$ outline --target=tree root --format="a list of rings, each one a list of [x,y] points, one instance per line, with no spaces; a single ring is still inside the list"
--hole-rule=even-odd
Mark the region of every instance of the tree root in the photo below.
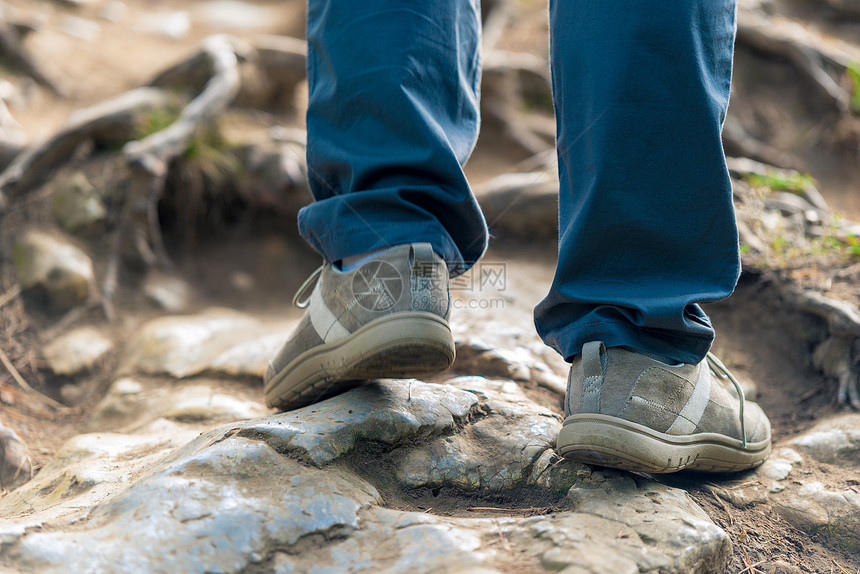
[[[294,109],[296,88],[306,79],[307,51],[307,44],[305,40],[289,37],[265,35],[255,39],[253,50],[248,57],[250,65],[245,67],[241,90],[237,97],[237,103],[258,108]]]
[[[202,51],[209,60],[212,73],[202,92],[183,109],[179,116],[170,126],[143,139],[129,142],[123,147],[123,153],[129,165],[134,166],[152,174],[166,173],[167,162],[183,153],[198,129],[215,115],[228,107],[238,93],[240,85],[240,77],[237,54],[232,41],[226,37],[218,35],[205,39]]]
[[[230,105],[239,91],[241,83],[235,40],[219,35],[205,39],[200,54],[190,60],[202,69],[208,69],[211,73],[201,92],[188,103],[171,125],[142,139],[126,143],[122,151],[129,169],[129,191],[122,207],[119,225],[112,240],[111,254],[102,290],[103,303],[107,317],[116,316],[112,301],[117,287],[121,254],[126,241],[131,240],[146,265],[168,268],[172,265],[165,248],[158,219],[157,207],[163,193],[170,162],[183,154],[199,129]],[[165,83],[178,70],[184,70],[189,63],[185,62],[158,77]],[[198,59],[205,56],[208,65],[202,65]]]
[[[838,380],[837,403],[847,404],[856,409],[860,409],[860,330],[860,313],[851,305],[793,285],[778,284],[778,289],[784,299],[796,309],[813,314],[825,320],[828,324],[830,334],[828,338],[817,346],[813,354],[813,365],[827,376]]]
[[[750,134],[739,120],[730,114],[726,119],[722,134],[723,143],[726,153],[731,156],[747,158],[782,168],[797,169],[801,166],[799,160],[790,153],[780,150],[756,138]]]
[[[481,111],[483,126],[495,129],[516,149],[526,156],[533,156],[553,148],[555,137],[555,123],[550,112],[544,115],[525,112],[524,101],[530,99],[539,101],[549,106],[552,98],[548,64],[545,60],[533,55],[500,51],[488,51],[484,58]]]
[[[122,144],[136,137],[140,118],[153,110],[167,107],[169,95],[162,90],[151,88],[139,88],[113,99],[79,111],[70,116],[65,126],[56,134],[43,143],[32,146],[20,154],[15,159],[0,175],[0,191],[12,197],[26,192],[45,182],[54,171],[69,159],[81,144],[90,141],[99,146]]]
[[[860,60],[860,56],[852,53],[852,47],[827,40],[796,22],[775,16],[766,16],[758,11],[741,8],[739,12],[737,42],[750,48],[785,59],[810,81],[821,97],[843,116],[850,113],[851,95],[832,74],[836,74],[838,78],[843,77],[851,62]]]

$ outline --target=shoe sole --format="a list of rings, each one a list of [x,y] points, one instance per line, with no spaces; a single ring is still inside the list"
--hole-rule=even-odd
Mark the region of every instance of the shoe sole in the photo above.
[[[595,465],[631,471],[654,473],[670,473],[685,469],[710,472],[736,472],[756,467],[762,464],[770,453],[771,444],[769,439],[755,443],[747,443],[745,448],[740,441],[717,433],[699,433],[692,435],[675,436],[655,431],[643,425],[605,415],[585,413],[566,417],[559,435],[557,445],[559,454],[567,458]]]
[[[454,340],[446,320],[434,314],[426,312],[398,312],[375,320],[363,326],[344,339],[332,343],[319,345],[298,356],[266,384],[265,391],[267,406],[293,409],[310,404],[352,388],[361,382],[374,379],[412,377],[443,371],[451,366],[455,357]]]

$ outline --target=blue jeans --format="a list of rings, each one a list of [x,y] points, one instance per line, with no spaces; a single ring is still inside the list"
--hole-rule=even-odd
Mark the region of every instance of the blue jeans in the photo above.
[[[740,267],[731,189],[720,137],[729,95],[735,25],[735,0],[672,0],[625,2],[618,0],[550,0],[550,54],[558,135],[560,221],[558,266],[549,294],[535,309],[535,322],[542,339],[570,360],[588,340],[602,340],[609,346],[625,345],[688,363],[700,362],[712,343],[714,332],[699,304],[724,298],[734,290]],[[446,260],[453,276],[464,271],[480,257],[487,246],[487,225],[461,169],[476,141],[479,126],[480,14],[476,0],[309,0],[308,69],[310,96],[307,118],[309,175],[315,202],[299,212],[299,229],[303,237],[329,261],[395,244],[427,240]]]

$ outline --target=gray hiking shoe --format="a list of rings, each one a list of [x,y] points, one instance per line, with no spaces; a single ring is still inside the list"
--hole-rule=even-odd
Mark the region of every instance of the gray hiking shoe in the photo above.
[[[446,263],[434,253],[429,243],[393,246],[353,270],[344,272],[328,263],[310,278],[296,295],[295,304],[308,309],[294,333],[270,363],[264,377],[266,404],[282,410],[290,410],[313,403],[343,391],[359,382],[377,378],[411,377],[441,371],[452,365],[455,355],[453,338],[447,320],[449,309],[448,271]],[[317,283],[306,302],[296,303],[315,278]]]
[[[736,380],[712,354],[699,365],[682,364],[671,366],[644,355],[619,348],[606,348],[602,342],[592,342],[585,345],[571,367],[565,406],[566,417],[558,439],[558,451],[563,456],[591,464],[634,471],[665,473],[686,469],[702,471],[726,472],[745,470],[762,464],[771,451],[770,422],[757,404],[745,401]],[[730,379],[737,391],[731,392],[719,379]]]

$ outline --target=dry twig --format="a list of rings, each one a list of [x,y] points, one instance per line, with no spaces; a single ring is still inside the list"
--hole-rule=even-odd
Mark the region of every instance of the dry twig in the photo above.
[[[27,393],[37,397],[42,401],[58,410],[66,410],[69,408],[43,394],[31,387],[21,375],[4,351],[0,348],[0,361],[18,384]]]
[[[16,284],[9,289],[0,296],[0,308],[4,307],[7,304],[15,299],[21,293],[20,285]]]

